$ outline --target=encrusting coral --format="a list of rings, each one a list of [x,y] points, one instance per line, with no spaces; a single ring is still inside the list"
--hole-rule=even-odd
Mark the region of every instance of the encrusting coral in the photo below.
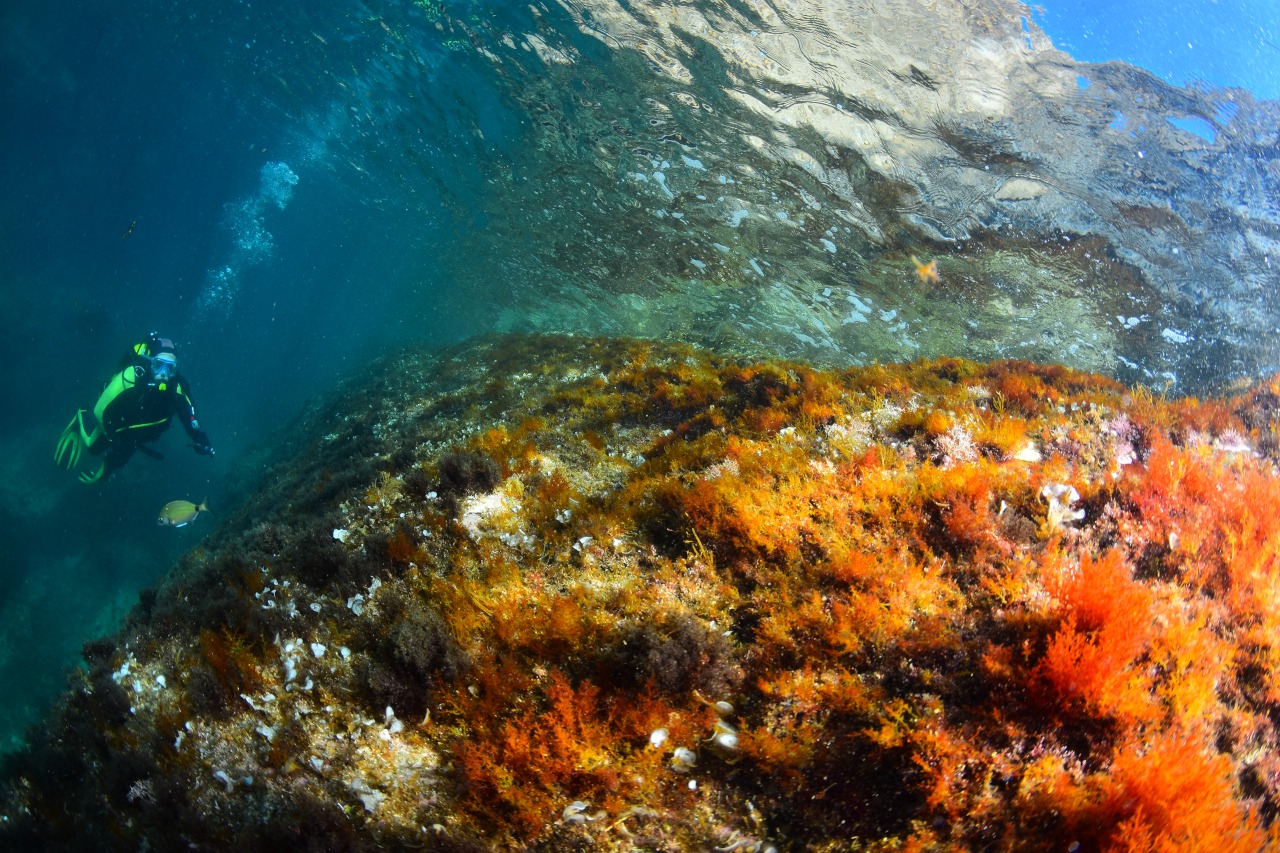
[[[357,387],[304,417],[287,458],[162,588],[147,593],[118,636],[85,649],[88,664],[54,716],[4,770],[0,838],[10,849],[378,849],[1077,850],[1260,850],[1280,844],[1280,475],[1280,378],[1226,401],[1169,400],[1064,368],[1009,362],[985,366],[954,360],[823,373],[798,364],[749,363],[653,342],[503,337],[442,353],[403,352],[372,373],[382,385]]]

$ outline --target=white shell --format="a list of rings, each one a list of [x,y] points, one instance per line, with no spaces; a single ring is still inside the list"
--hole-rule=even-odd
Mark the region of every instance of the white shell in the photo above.
[[[738,736],[731,732],[723,732],[717,734],[713,737],[713,741],[716,746],[723,750],[732,751],[738,749]]]
[[[685,747],[678,747],[674,752],[671,762],[672,769],[679,773],[688,773],[697,763],[697,754],[691,750]]]

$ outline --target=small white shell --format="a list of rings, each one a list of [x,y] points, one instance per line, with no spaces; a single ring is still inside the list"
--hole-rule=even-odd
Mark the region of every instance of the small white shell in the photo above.
[[[649,740],[650,746],[656,748],[661,746],[668,738],[669,734],[667,728],[657,728],[651,734]]]
[[[729,751],[735,751],[738,747],[739,742],[737,734],[730,732],[722,732],[714,735],[712,739],[712,744],[722,750]]]
[[[1034,442],[1028,441],[1022,448],[1012,455],[1011,459],[1031,463],[1040,461],[1042,456]]]
[[[688,773],[697,765],[697,754],[693,751],[685,747],[678,747],[674,752],[671,761],[672,768],[675,772],[682,773]]]
[[[564,808],[562,815],[562,819],[569,822],[582,822],[585,818],[582,813],[589,807],[588,803],[579,800],[575,800]]]

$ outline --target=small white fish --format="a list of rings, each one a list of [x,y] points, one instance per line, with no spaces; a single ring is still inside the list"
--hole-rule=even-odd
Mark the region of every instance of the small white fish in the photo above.
[[[169,502],[161,509],[156,523],[161,526],[182,527],[192,522],[203,511],[209,511],[206,500],[197,505],[187,500],[177,500]]]

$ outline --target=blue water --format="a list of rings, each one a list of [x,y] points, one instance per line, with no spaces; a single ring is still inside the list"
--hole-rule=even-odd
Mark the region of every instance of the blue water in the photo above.
[[[1165,2],[1107,2],[1103,0],[1064,0],[1045,4],[1035,19],[1059,47],[1080,61],[1097,62],[1118,60],[1147,69],[1171,84],[1182,86],[1199,80],[1214,86],[1246,88],[1259,98],[1280,99],[1280,5],[1272,0],[1169,0]]]
[[[366,370],[376,354],[405,341],[448,342],[503,326],[513,260],[499,270],[489,250],[491,237],[526,241],[530,255],[549,250],[502,212],[495,187],[526,181],[522,143],[529,113],[506,100],[492,67],[464,49],[460,32],[431,29],[438,17],[433,2],[352,4],[171,2],[53,4],[37,0],[8,0],[0,11],[0,359],[4,366],[0,415],[0,679],[0,751],[53,698],[84,640],[110,630],[142,588],[153,584],[235,498],[226,478],[244,482],[247,455],[287,426],[309,399]],[[1280,98],[1280,13],[1272,2],[1050,3],[1037,19],[1058,45],[1082,59],[1131,61],[1178,85],[1197,79]],[[218,455],[210,460],[190,453],[176,428],[162,442],[163,462],[137,457],[121,475],[100,487],[84,488],[49,463],[54,440],[76,407],[90,407],[123,351],[151,329],[172,337]],[[168,500],[208,496],[214,517],[178,531],[155,527],[155,512]],[[491,1],[448,3],[454,16],[529,26],[528,3]],[[587,92],[546,95],[559,112],[583,109]],[[603,47],[582,40],[588,62],[611,62]],[[508,63],[501,74],[528,73]]]

